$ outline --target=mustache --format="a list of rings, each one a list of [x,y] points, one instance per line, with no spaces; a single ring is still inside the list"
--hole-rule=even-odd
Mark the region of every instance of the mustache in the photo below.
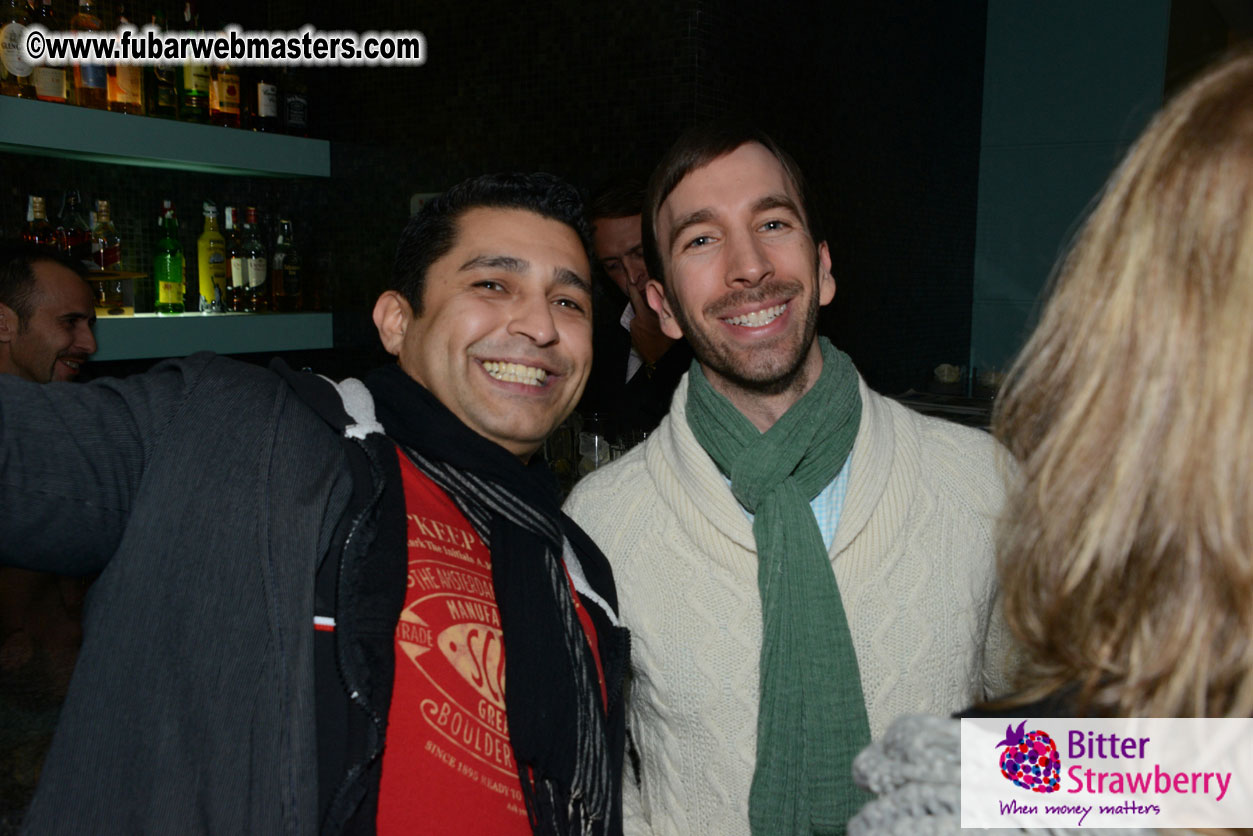
[[[740,307],[782,297],[790,298],[801,294],[805,288],[802,283],[794,280],[772,279],[754,287],[737,290],[711,303],[704,308],[705,316],[718,319],[725,313]]]

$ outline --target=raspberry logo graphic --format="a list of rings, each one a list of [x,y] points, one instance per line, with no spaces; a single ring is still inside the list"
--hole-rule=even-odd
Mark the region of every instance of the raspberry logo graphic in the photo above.
[[[1010,725],[1006,727],[1006,738],[996,745],[1004,748],[1000,756],[1000,768],[1003,776],[1016,785],[1033,792],[1044,793],[1056,792],[1059,788],[1060,760],[1057,747],[1052,738],[1045,731],[1035,730],[1024,733],[1026,720],[1015,729]]]

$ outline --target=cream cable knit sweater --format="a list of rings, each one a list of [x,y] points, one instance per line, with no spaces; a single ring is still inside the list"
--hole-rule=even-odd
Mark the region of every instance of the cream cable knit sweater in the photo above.
[[[626,834],[732,835],[749,833],[747,805],[755,758],[761,616],[754,540],[750,523],[686,422],[687,377],[675,391],[670,413],[650,439],[617,462],[584,478],[570,498],[565,509],[607,553],[615,571],[623,621],[633,634],[628,721],[642,757],[642,792],[627,778],[624,797]],[[1008,636],[996,609],[993,531],[1005,490],[997,444],[985,433],[916,414],[868,389],[862,381],[863,413],[851,458],[849,487],[831,555],[859,661],[872,735],[880,737],[894,716],[909,713],[945,714],[1007,689]]]

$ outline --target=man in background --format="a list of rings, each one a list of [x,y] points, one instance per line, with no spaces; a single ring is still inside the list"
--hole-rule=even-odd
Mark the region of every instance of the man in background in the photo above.
[[[4,245],[0,250],[0,374],[14,375],[33,382],[67,381],[77,377],[88,358],[97,348],[92,329],[96,320],[93,291],[72,262],[48,251],[25,245]]]
[[[607,291],[599,298],[605,300],[598,309],[593,371],[583,405],[585,415],[598,412],[616,434],[629,444],[654,429],[668,409],[672,393],[691,362],[691,353],[685,340],[672,338],[663,331],[656,313],[649,307],[644,293],[648,275],[643,256],[641,229],[642,184],[624,177],[597,193],[589,207],[596,258],[618,292]]]
[[[82,606],[87,580],[12,567],[0,567],[0,833],[14,832],[32,797],[82,641]],[[46,250],[23,244],[0,244],[0,373],[39,383],[74,379],[97,346],[91,329],[95,321],[93,293],[74,263]]]

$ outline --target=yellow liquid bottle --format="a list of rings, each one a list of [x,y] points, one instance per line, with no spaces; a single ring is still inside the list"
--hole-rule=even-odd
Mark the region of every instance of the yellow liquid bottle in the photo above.
[[[217,206],[207,200],[203,205],[204,221],[203,231],[197,242],[199,299],[199,312],[204,313],[219,313],[226,310],[229,277],[229,267],[225,238],[219,230]]]

